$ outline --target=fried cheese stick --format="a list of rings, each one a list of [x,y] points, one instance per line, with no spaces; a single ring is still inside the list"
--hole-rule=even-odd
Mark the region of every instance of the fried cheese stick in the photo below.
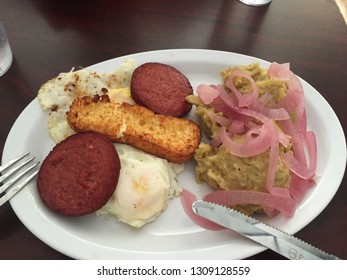
[[[197,124],[190,120],[164,115],[156,114],[148,108],[138,105],[112,103],[107,95],[95,95],[94,97],[86,96],[82,98],[76,98],[73,102],[67,114],[67,119],[69,124],[76,132],[91,131],[100,133],[109,137],[112,141],[131,145],[146,152],[175,163],[182,163],[192,158],[201,140],[201,133],[200,128]]]

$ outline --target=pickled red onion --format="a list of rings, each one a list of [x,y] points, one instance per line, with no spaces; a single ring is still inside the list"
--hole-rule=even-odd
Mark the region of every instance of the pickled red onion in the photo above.
[[[295,115],[294,123],[300,135],[304,134],[306,130],[306,119],[304,103],[304,93],[303,88],[300,82],[298,77],[290,70],[289,64],[280,64],[273,62],[268,69],[268,73],[270,76],[286,82],[288,89],[284,98],[279,101],[276,106],[278,108],[283,108],[289,113]]]
[[[255,101],[255,102],[249,105],[249,108],[253,110],[261,113],[271,119],[276,120],[282,120],[289,119],[290,116],[289,115],[287,111],[283,108],[270,108],[265,106],[259,102]]]
[[[309,158],[309,168],[312,170],[316,170],[317,162],[317,146],[316,137],[313,131],[308,131],[306,134],[305,138],[307,150],[308,150]]]
[[[216,123],[220,124],[221,126],[228,127],[232,124],[232,120],[231,120],[228,118],[218,115],[215,113],[211,111],[210,110],[207,114],[211,120],[215,122]]]
[[[214,88],[213,87],[202,84],[197,87],[197,91],[198,95],[204,104],[208,105],[208,104],[212,103],[215,98],[219,95],[219,92]]]
[[[244,122],[243,122],[239,120],[233,120],[228,129],[228,133],[229,131],[231,135],[240,134],[244,131],[245,126]]]
[[[297,174],[292,174],[290,187],[289,188],[290,193],[293,198],[294,199],[299,203],[301,202],[305,195],[308,189],[314,185],[314,181],[313,180],[309,180],[303,179],[296,175]]]
[[[268,74],[271,76],[278,77],[276,78],[282,79],[286,79],[286,75],[287,77],[289,70],[290,72],[290,64],[288,63],[278,64],[280,63],[273,62],[268,69]]]
[[[264,127],[261,134],[254,138],[244,142],[239,142],[230,138],[226,131],[225,127],[221,127],[219,136],[222,143],[226,150],[235,155],[241,157],[249,157],[253,156],[258,155],[266,151],[270,146],[271,136]]]
[[[180,196],[181,202],[182,205],[185,212],[188,216],[193,221],[198,225],[206,229],[213,230],[220,230],[225,228],[221,226],[198,215],[193,212],[192,209],[192,205],[195,200],[196,202],[196,196],[192,193],[184,189]]]
[[[230,207],[231,206],[249,204],[262,205],[280,211],[284,216],[288,217],[292,217],[295,212],[297,206],[297,202],[290,197],[277,196],[277,195],[262,192],[243,190],[230,190],[226,191],[215,191],[210,193],[203,197],[204,201],[210,202]]]
[[[244,107],[249,105],[253,103],[258,97],[258,88],[254,80],[250,74],[246,71],[242,70],[234,70],[229,76],[227,82],[226,80],[226,85],[235,95],[238,100],[238,107]],[[252,87],[252,92],[250,93],[242,93],[235,87],[233,79],[237,77],[243,77],[247,79],[251,83]]]
[[[273,134],[273,136],[271,139],[271,143],[269,159],[266,182],[266,187],[270,194],[271,194],[283,197],[290,197],[290,194],[287,188],[274,187],[274,184],[276,173],[279,157],[279,139],[277,134]]]
[[[310,179],[314,176],[315,172],[315,170],[307,168],[307,166],[302,164],[295,158],[293,152],[291,151],[287,151],[289,152],[283,153],[281,157],[283,161],[286,165],[292,172],[298,176],[303,179]]]

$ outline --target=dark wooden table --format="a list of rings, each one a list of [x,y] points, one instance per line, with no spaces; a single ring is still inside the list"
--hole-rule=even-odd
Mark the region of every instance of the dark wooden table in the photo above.
[[[37,0],[0,0],[0,19],[5,25],[14,55],[14,60],[10,69],[0,80],[0,153],[2,153],[7,135],[16,119],[24,108],[34,99],[41,84],[61,72],[68,71],[74,66],[88,66],[101,61],[127,54],[152,50],[182,48],[210,49],[227,51],[250,55],[270,61],[290,62],[293,70],[319,91],[330,104],[336,113],[344,129],[347,129],[347,78],[347,27],[334,0],[274,0],[270,5],[261,7],[249,7],[235,0],[164,0],[160,1],[130,0],[125,1],[103,0],[96,1],[86,0],[61,0],[57,1]],[[345,176],[335,197],[322,213],[307,226],[296,234],[306,241],[342,258],[347,259],[347,180]],[[68,259],[68,257],[54,250],[35,237],[18,219],[7,202],[0,210],[0,259]],[[260,254],[253,256],[252,259],[282,259],[279,255],[268,250]]]

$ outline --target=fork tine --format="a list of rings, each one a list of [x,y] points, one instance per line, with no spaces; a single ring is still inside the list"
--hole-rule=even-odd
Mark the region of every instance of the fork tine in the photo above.
[[[9,180],[4,184],[0,187],[0,194],[1,194],[15,182],[20,178],[26,174],[32,169],[40,163],[38,162],[37,162],[33,164],[26,169]]]
[[[29,152],[28,152],[24,154],[20,156],[19,156],[16,158],[0,166],[0,172],[4,171],[7,168],[18,161],[23,158],[29,154],[31,153]]]
[[[0,206],[1,206],[5,203],[21,190],[30,180],[36,176],[39,171],[40,170],[37,170],[29,176],[27,177],[18,184],[14,186],[4,195],[0,198]]]
[[[33,160],[36,157],[30,157],[30,158],[26,160],[20,164],[16,166],[9,171],[5,174],[4,173],[1,177],[0,175],[0,183],[1,183],[7,178],[18,170],[24,166],[29,162]]]

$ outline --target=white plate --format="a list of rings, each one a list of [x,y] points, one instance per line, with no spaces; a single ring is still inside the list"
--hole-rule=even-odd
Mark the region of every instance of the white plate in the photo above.
[[[11,200],[11,204],[18,217],[31,232],[48,245],[68,256],[78,259],[241,259],[263,251],[264,247],[256,244],[228,230],[215,232],[202,229],[192,223],[184,213],[178,198],[171,201],[167,210],[154,222],[139,230],[135,230],[123,224],[117,222],[115,218],[108,216],[97,217],[93,214],[77,218],[67,218],[48,211],[39,199],[34,180],[32,183]],[[292,219],[287,219],[280,215],[268,222],[289,233],[293,234],[308,224],[323,210],[333,197],[339,187],[345,170],[346,160],[346,144],[344,134],[338,119],[329,105],[321,95],[305,81],[301,80],[304,87],[309,128],[315,131],[318,142],[318,160],[317,173],[319,177],[317,184],[307,195]],[[218,51],[181,49],[156,51],[134,54],[110,60],[91,66],[91,69],[102,72],[112,72],[128,58],[134,59],[138,65],[151,61],[169,64],[183,72],[190,80],[194,89],[199,83],[215,84],[220,82],[219,71],[231,65],[243,65],[258,62],[264,67],[268,67],[270,63],[256,58],[238,54]],[[47,115],[40,108],[36,98],[27,107],[18,118],[12,128],[5,144],[2,161],[4,162],[24,152],[29,151],[42,161],[54,145],[47,131]],[[181,186],[199,195],[207,193],[209,188],[196,184],[194,176],[194,161],[187,163],[186,171],[178,178]]]

